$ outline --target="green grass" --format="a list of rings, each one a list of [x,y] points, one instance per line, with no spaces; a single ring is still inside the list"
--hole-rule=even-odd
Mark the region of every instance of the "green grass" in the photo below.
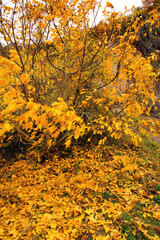
[[[157,142],[151,139],[146,136],[141,136],[142,140],[141,144],[140,145],[142,151],[138,151],[139,156],[142,157],[148,161],[149,159],[153,165],[153,169],[157,172],[156,173],[158,179],[160,176],[160,168],[159,170],[160,164],[160,143]]]

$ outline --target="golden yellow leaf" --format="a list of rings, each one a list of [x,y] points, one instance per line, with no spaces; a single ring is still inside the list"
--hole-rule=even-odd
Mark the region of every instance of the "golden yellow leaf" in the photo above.
[[[53,229],[55,229],[57,225],[56,223],[50,223],[50,227]]]
[[[95,230],[91,229],[89,229],[89,232],[93,234],[95,233]]]
[[[88,101],[82,101],[82,106],[85,107],[86,107],[88,103],[86,102]]]
[[[109,125],[108,130],[111,134],[112,130],[112,129]]]
[[[76,220],[80,221],[78,222],[81,223],[85,216],[85,213],[82,214],[74,219]]]
[[[108,225],[103,225],[104,228],[106,233],[108,233],[110,231],[110,227],[106,226]]]
[[[42,231],[42,227],[39,225],[37,225],[36,228],[36,232],[39,233]]]
[[[23,228],[26,228],[27,227],[29,223],[29,219],[27,218],[23,219],[21,219],[21,221]]]
[[[111,239],[110,235],[105,236],[101,235],[97,235],[99,236],[95,237],[96,240],[110,240]]]
[[[23,73],[21,76],[21,80],[23,84],[26,84],[28,81],[28,75]]]
[[[52,144],[52,140],[51,138],[48,142],[48,147],[50,148]]]
[[[71,139],[69,139],[65,142],[65,146],[68,148],[69,147],[71,143]]]
[[[87,209],[86,208],[85,213],[89,214],[87,215],[93,214],[94,210],[91,208]]]
[[[18,110],[17,109],[16,106],[17,108],[17,103],[15,102],[11,102],[6,109],[7,112],[14,111]]]
[[[5,130],[9,132],[12,128],[10,124],[6,122],[4,125]]]
[[[147,214],[146,211],[143,215],[144,218],[147,218]]]
[[[56,131],[55,133],[50,136],[54,138],[55,138],[55,139],[59,136],[60,132],[61,131]]]
[[[56,129],[58,129],[54,126],[50,127],[48,127],[48,131],[50,132],[51,135],[54,131],[55,132]]]
[[[4,228],[3,230],[2,226],[0,226],[0,235],[3,235],[4,233]]]
[[[88,219],[93,223],[97,223],[97,221],[93,216],[93,214],[89,216]]]
[[[74,132],[74,138],[77,139],[79,138],[80,134],[80,128],[81,127],[77,126],[75,131]]]
[[[46,40],[45,43],[46,44],[50,45],[52,42],[50,40]],[[51,16],[47,16],[52,18],[54,17]]]
[[[67,129],[69,132],[72,128],[72,124],[71,120],[68,124]]]

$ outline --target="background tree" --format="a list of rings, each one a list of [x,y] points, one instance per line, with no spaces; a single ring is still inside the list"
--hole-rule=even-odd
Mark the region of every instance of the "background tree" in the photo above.
[[[156,7],[157,6],[159,6],[160,2],[159,0],[142,0],[142,4],[143,8],[146,8],[144,9],[149,10]]]

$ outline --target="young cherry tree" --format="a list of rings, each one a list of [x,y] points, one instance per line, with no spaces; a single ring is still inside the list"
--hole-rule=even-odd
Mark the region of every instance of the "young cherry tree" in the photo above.
[[[139,120],[137,131],[134,119],[144,114],[149,114],[151,108],[148,102],[156,102],[153,89],[156,77],[151,64],[155,54],[145,59],[132,45],[133,41],[138,38],[138,31],[143,23],[138,19],[127,26],[123,36],[121,32],[126,15],[113,11],[113,6],[108,1],[104,12],[104,21],[98,27],[90,25],[90,13],[94,12],[94,22],[100,5],[97,1],[91,0],[60,1],[56,0],[34,1],[14,0],[8,5],[1,1],[0,32],[2,41],[0,46],[1,50],[0,66],[1,70],[1,84],[0,88],[1,114],[2,123],[0,132],[1,144],[12,138],[13,142],[16,136],[21,141],[29,141],[33,147],[37,147],[45,151],[52,146],[63,143],[68,147],[74,139],[78,139],[85,134],[91,140],[95,135],[99,136],[99,144],[104,143],[109,136],[120,139],[127,135],[137,145],[140,138],[137,132],[144,133],[144,126],[150,123]],[[154,17],[158,13],[154,11],[152,20],[148,20],[148,24],[159,23]],[[151,124],[150,129],[155,132],[155,123]]]

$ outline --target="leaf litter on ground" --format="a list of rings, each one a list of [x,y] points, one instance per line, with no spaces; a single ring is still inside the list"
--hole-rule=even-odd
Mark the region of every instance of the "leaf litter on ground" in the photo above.
[[[93,149],[88,149],[84,150],[76,148],[74,150],[74,157],[60,158],[56,155],[51,159],[48,159],[43,165],[22,157],[11,165],[5,164],[0,171],[0,203],[1,207],[0,220],[0,235],[1,239],[66,239],[138,239],[159,239],[160,214],[159,201],[159,185],[156,173],[152,167],[152,162],[143,158],[139,157],[136,151],[112,148],[112,146],[105,148],[101,146]]]

